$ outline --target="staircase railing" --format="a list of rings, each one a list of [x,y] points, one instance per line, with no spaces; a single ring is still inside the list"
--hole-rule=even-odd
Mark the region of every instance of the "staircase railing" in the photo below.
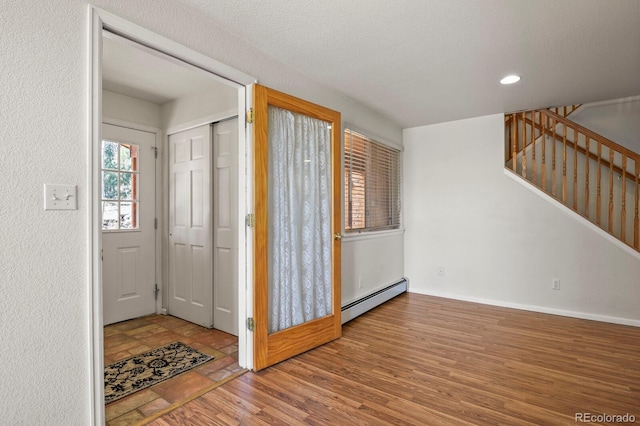
[[[639,235],[640,155],[564,117],[578,107],[556,109],[560,114],[548,109],[505,114],[505,156],[507,169],[531,183],[555,199],[636,250],[640,251]]]

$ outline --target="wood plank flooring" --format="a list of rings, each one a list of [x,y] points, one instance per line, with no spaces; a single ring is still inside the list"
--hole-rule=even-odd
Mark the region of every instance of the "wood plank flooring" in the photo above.
[[[516,425],[574,425],[576,413],[633,415],[640,424],[640,328],[542,314],[412,294],[404,294],[344,325],[342,338],[260,372],[248,373],[153,421],[151,425],[387,425],[478,425],[493,424]]]

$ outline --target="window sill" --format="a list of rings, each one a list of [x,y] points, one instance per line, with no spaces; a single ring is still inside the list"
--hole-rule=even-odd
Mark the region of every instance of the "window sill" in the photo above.
[[[343,242],[348,242],[364,240],[383,238],[389,237],[397,235],[401,235],[405,232],[403,228],[398,229],[388,230],[382,231],[360,232],[354,232],[346,233],[348,232],[343,233]]]
[[[126,233],[137,232],[141,232],[141,230],[138,226],[138,228],[132,229],[104,229],[100,232],[107,234],[114,233]]]

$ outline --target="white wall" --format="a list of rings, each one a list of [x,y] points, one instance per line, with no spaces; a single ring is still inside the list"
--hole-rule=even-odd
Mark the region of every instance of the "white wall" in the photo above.
[[[153,103],[105,90],[103,93],[103,116],[116,119],[144,125],[161,129],[162,125],[161,107]]]
[[[3,423],[12,425],[29,424],[86,425],[91,421],[89,279],[87,275],[88,232],[87,189],[88,106],[87,99],[88,66],[87,61],[87,1],[67,0],[51,2],[23,0],[18,2],[3,2],[0,66],[0,142],[6,155],[0,156],[0,168],[3,182],[2,199],[11,201],[0,204],[3,231],[0,235],[0,343],[0,409]],[[401,128],[342,95],[321,86],[230,35],[208,20],[179,3],[171,0],[97,0],[92,2],[115,14],[258,78],[266,85],[342,111],[344,119],[391,141],[401,142]],[[43,186],[45,182],[78,185],[78,211],[43,211]]]
[[[637,153],[640,153],[640,96],[633,97],[603,102],[588,104],[582,106],[572,114],[568,118],[585,127],[596,132],[621,145]]]
[[[3,35],[0,39],[0,88],[0,142],[4,154],[0,156],[0,171],[2,178],[2,199],[13,201],[1,203],[0,214],[4,226],[0,236],[0,403],[3,424],[86,424],[88,417],[89,389],[87,263],[87,201],[85,197],[87,168],[86,35],[85,8],[78,2],[50,2],[23,1],[2,3]],[[43,211],[43,186],[45,182],[79,185],[78,211]]]
[[[410,280],[410,291],[536,310],[576,315],[640,325],[640,261],[574,219],[572,215],[544,200],[505,175],[503,163],[504,149],[504,117],[501,114],[404,130],[405,234],[405,273]],[[561,291],[551,290],[553,277],[561,278]],[[439,265],[445,268],[444,276],[437,275]]]
[[[201,119],[209,117],[232,110],[237,110],[238,106],[238,92],[236,88],[221,85],[219,90],[201,92],[186,96],[180,98],[162,105],[162,118],[165,129],[169,129],[179,126]]]
[[[403,248],[404,242],[404,231],[391,231],[390,234],[380,234],[356,236],[347,236],[343,237],[342,252],[342,306],[396,282],[405,275],[403,270],[404,262]]]

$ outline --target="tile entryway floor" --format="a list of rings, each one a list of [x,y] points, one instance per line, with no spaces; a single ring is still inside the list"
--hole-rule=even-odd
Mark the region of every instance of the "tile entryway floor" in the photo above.
[[[177,341],[184,343],[201,352],[215,356],[215,359],[175,377],[108,404],[105,408],[107,426],[126,425],[133,424],[222,380],[241,370],[237,362],[238,341],[237,337],[218,330],[208,329],[171,316],[153,315],[114,324],[104,327],[104,363],[107,365],[140,353]]]

